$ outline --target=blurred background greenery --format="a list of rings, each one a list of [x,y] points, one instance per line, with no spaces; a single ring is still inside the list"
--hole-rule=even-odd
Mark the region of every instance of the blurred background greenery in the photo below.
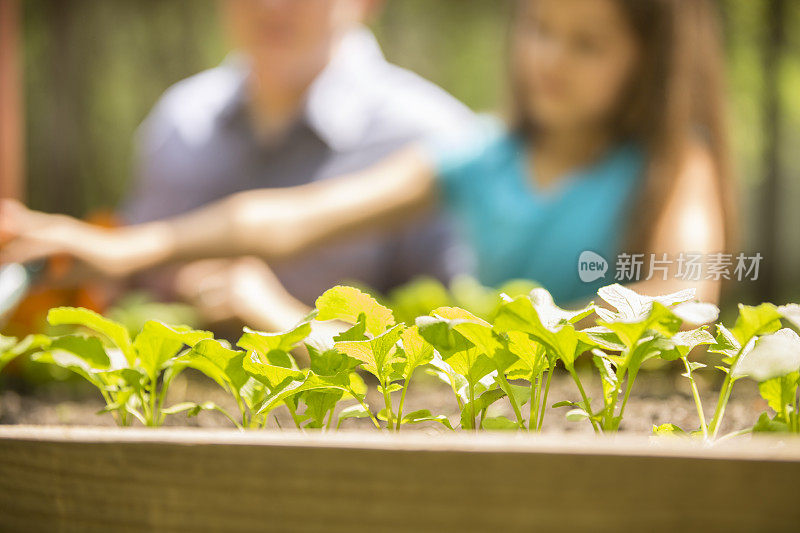
[[[28,188],[29,203],[35,208],[82,216],[100,209],[112,209],[125,196],[129,183],[135,130],[164,89],[183,78],[219,63],[228,52],[217,20],[216,0],[27,0],[23,2]],[[731,100],[731,123],[743,211],[744,249],[764,253],[764,280],[760,286],[739,288],[735,297],[747,300],[797,301],[800,291],[800,240],[793,235],[800,222],[800,179],[800,151],[793,148],[800,143],[800,2],[796,0],[718,0],[725,30]],[[509,0],[390,0],[373,27],[389,59],[429,78],[478,111],[494,111],[502,105],[504,92],[504,52]]]

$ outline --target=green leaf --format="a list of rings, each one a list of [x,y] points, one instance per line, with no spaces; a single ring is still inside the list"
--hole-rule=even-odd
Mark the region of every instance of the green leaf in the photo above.
[[[498,380],[498,386],[509,396],[513,396],[513,397],[517,403],[517,405],[521,407],[530,401],[531,393],[531,387],[529,386],[518,385],[510,383],[508,384],[510,388],[508,389]]]
[[[225,409],[211,401],[201,402],[203,403],[185,402],[176,404],[161,410],[162,414],[167,415],[174,415],[182,412],[186,412],[188,418],[195,417],[202,411],[216,411],[221,413],[225,416],[238,427],[240,427],[239,422],[234,419]]]
[[[366,329],[371,335],[376,336],[380,335],[386,330],[395,324],[394,317],[389,309],[381,305],[372,297],[352,287],[337,286],[330,289],[317,299],[315,307],[318,311],[317,320],[323,321],[330,320],[340,320],[350,324],[356,324],[361,314],[365,316]]]
[[[793,404],[797,388],[797,383],[800,373],[794,372],[787,375],[769,379],[758,384],[758,391],[767,402],[772,410],[779,413],[783,413],[787,405]]]
[[[181,358],[190,367],[196,369],[215,381],[224,388],[237,393],[243,387],[250,377],[244,369],[244,360],[245,352],[224,347],[218,340],[209,339],[198,342],[187,355]]]
[[[759,417],[753,428],[753,433],[772,432],[779,432],[781,433],[789,431],[788,425],[783,421],[777,420],[777,416],[775,419],[770,418],[768,413],[764,412]]]
[[[9,351],[17,345],[17,337],[7,337],[0,334],[0,354],[4,353]]]
[[[141,369],[135,368],[119,368],[117,369],[101,370],[97,372],[97,375],[105,379],[112,387],[123,388],[129,388],[135,391],[143,388],[148,377]]]
[[[82,326],[110,340],[116,347],[120,349],[131,367],[135,364],[136,354],[130,337],[126,328],[92,311],[83,308],[61,307],[49,310],[47,319],[50,325],[56,326],[63,325],[73,325]]]
[[[430,362],[433,358],[433,346],[424,340],[424,338],[420,335],[418,327],[415,325],[405,329],[401,335],[401,342],[403,351],[405,355],[405,364],[403,372],[406,377],[411,376],[415,369]]]
[[[469,384],[466,378],[458,373],[446,362],[442,358],[440,354],[435,352],[434,357],[430,364],[432,368],[431,373],[437,377],[443,382],[451,386],[452,390],[456,395],[460,405],[468,401],[469,396],[468,392]]]
[[[719,308],[713,304],[701,302],[684,302],[676,305],[670,309],[685,325],[693,325],[697,326],[709,324],[715,322],[719,317]]]
[[[102,381],[95,375],[99,372],[110,369],[111,362],[100,340],[95,337],[87,337],[76,335],[53,338],[47,349],[33,355],[32,359],[38,362],[55,365],[78,373],[96,385]]]
[[[560,401],[555,403],[551,406],[552,408],[569,407],[579,407],[579,404],[575,402],[566,400],[564,401]]]
[[[778,312],[781,316],[787,320],[795,327],[800,329],[800,305],[796,304],[788,304],[778,308]]]
[[[580,408],[576,408],[567,412],[565,416],[567,420],[572,422],[576,422],[588,419],[590,416],[584,409]]]
[[[342,390],[313,390],[305,392],[302,396],[302,400],[306,405],[305,416],[309,417],[310,421],[306,424],[305,428],[318,429],[325,426],[327,416],[333,416],[331,412],[342,397],[344,393]]]
[[[444,357],[448,357],[454,353],[471,348],[474,345],[452,327],[454,322],[440,317],[429,316],[417,317],[416,325],[421,336],[429,343]]]
[[[258,414],[270,411],[286,400],[301,393],[314,390],[340,390],[355,395],[350,376],[343,374],[332,376],[320,376],[310,372],[303,381],[295,381],[290,383],[278,392],[270,394],[265,400],[259,409]]]
[[[735,325],[731,332],[740,345],[745,345],[755,336],[762,335],[775,332],[781,328],[781,315],[774,304],[765,303],[758,306],[751,306],[739,305],[739,315]]]
[[[535,308],[542,323],[546,328],[552,331],[556,330],[561,326],[568,324],[573,324],[587,317],[595,312],[595,308],[592,303],[582,309],[570,311],[562,309],[555,304],[551,294],[546,290],[542,288],[536,288],[530,292],[529,298],[534,308]]]
[[[582,341],[586,344],[597,346],[602,349],[613,352],[621,352],[627,347],[622,342],[617,334],[608,328],[601,326],[595,326],[584,329],[577,332]]]
[[[274,333],[267,333],[253,330],[245,326],[244,333],[237,342],[237,345],[247,351],[254,351],[269,358],[269,354],[276,352],[282,353],[287,355],[293,350],[311,334],[311,326],[310,322],[302,322],[292,329],[284,332]]]
[[[360,341],[344,341],[335,343],[336,350],[363,363],[364,369],[381,379],[386,375],[388,370],[387,366],[392,363],[392,359],[396,354],[395,346],[402,333],[404,326],[401,324],[394,327],[372,339]]]
[[[649,335],[639,339],[632,349],[627,352],[627,357],[622,359],[621,365],[628,369],[629,374],[637,372],[643,363],[651,359],[659,357],[664,357],[665,351],[667,354],[674,353],[676,349],[670,338],[662,336],[658,334],[649,334]],[[670,356],[666,355],[669,361]]]
[[[203,404],[199,404],[194,402],[183,402],[164,408],[160,411],[165,415],[170,415],[177,414],[183,412],[187,412],[188,417],[196,416],[203,408]]]
[[[572,325],[561,321],[557,323],[551,318],[547,324],[542,321],[538,311],[528,297],[521,297],[504,303],[500,308],[495,319],[495,330],[502,332],[509,332],[518,331],[526,333],[545,346],[559,357],[564,363],[568,370],[574,367],[575,358],[586,348],[581,338]],[[576,317],[580,316],[581,312],[577,312]],[[555,313],[551,309],[548,313]]]
[[[719,323],[716,326],[716,330],[715,343],[708,348],[710,352],[722,354],[728,358],[735,358],[738,354],[742,346],[732,332],[726,328],[723,324]]]
[[[693,288],[662,296],[652,297],[639,294],[619,284],[601,288],[597,294],[615,310],[597,308],[597,313],[600,318],[599,325],[615,333],[621,342],[631,351],[650,330],[669,338],[678,332],[682,323],[699,325],[716,320],[719,312],[715,305],[689,301],[694,298],[695,292]]]
[[[432,415],[429,410],[425,409],[412,412],[404,415],[401,421],[401,424],[417,424],[427,422],[435,422],[444,425],[447,429],[454,430],[448,418],[443,415]]]
[[[358,404],[347,407],[340,412],[338,416],[337,429],[339,429],[344,420],[349,419],[358,418],[356,419],[364,418],[368,418],[370,415],[369,411],[363,406]]]
[[[346,341],[354,341],[365,340],[371,338],[366,333],[366,316],[362,312],[358,318],[357,322],[353,326],[341,333],[333,337],[333,342]]]
[[[457,307],[443,307],[433,310],[430,315],[447,321],[454,326],[461,324],[473,324],[481,326],[485,328],[491,328],[491,324],[488,322],[465,310]]]
[[[791,329],[785,328],[771,334],[760,337],[751,351],[743,354],[733,370],[731,375],[735,378],[748,376],[756,381],[761,382],[777,377],[784,376],[800,370],[800,336]]]
[[[391,393],[396,392],[402,390],[403,386],[398,383],[390,383],[385,389],[387,393]],[[380,394],[384,394],[384,389],[381,385],[377,385],[377,390]]]
[[[503,347],[493,332],[489,323],[459,308],[441,308],[433,311],[433,317],[419,317],[418,324],[420,334],[436,348],[450,367],[457,373],[467,378],[468,383],[473,385],[488,374],[497,370],[496,362],[500,360],[495,357]]]
[[[461,425],[462,429],[474,429],[472,414],[474,412],[476,416],[493,404],[505,396],[505,392],[499,389],[491,389],[493,390],[488,390],[475,399],[473,411],[472,403],[466,402],[461,412]]]
[[[267,396],[269,392],[264,383],[250,376],[246,382],[242,385],[238,391],[238,394],[248,408],[252,411],[257,410],[261,405]]]
[[[614,332],[628,349],[634,348],[641,339],[651,331],[670,337],[679,331],[682,321],[669,309],[657,301],[652,301],[649,307],[649,312],[635,320],[617,320],[609,321],[604,319],[599,321],[600,325]]]
[[[493,417],[485,417],[482,421],[481,427],[485,430],[496,431],[518,430],[520,427],[518,423],[503,416],[497,416]]]
[[[598,289],[598,294],[603,300],[615,309],[614,311],[599,307],[595,309],[599,317],[606,322],[612,322],[635,323],[644,321],[652,312],[654,304],[657,303],[664,307],[668,307],[693,300],[696,293],[695,289],[687,289],[666,295],[654,297],[639,294],[628,288],[618,284],[615,284]]]
[[[606,354],[599,350],[595,349],[593,352],[593,361],[600,373],[602,381],[601,383],[604,396],[607,406],[612,398],[618,384],[618,380],[616,372]]]
[[[473,346],[480,352],[490,357],[492,357],[501,346],[493,332],[491,324],[462,309],[449,307],[437,309],[432,312],[433,317],[448,325],[448,327],[462,335]]]
[[[446,361],[449,366],[458,374],[465,377],[470,384],[474,384],[489,374],[496,371],[496,367],[490,358],[475,348],[471,348],[466,350],[458,352],[450,356]]]
[[[505,368],[506,375],[508,379],[525,379],[531,381],[549,368],[549,362],[545,348],[542,344],[535,341],[526,333],[515,331],[509,331],[506,335],[508,340],[506,344],[507,350],[516,356],[516,360]]]
[[[29,335],[18,343],[16,338],[0,336],[0,371],[14,359],[26,353],[45,348],[49,345],[50,341],[49,337],[42,335]]]
[[[711,345],[715,343],[714,337],[703,328],[699,328],[692,330],[678,332],[670,338],[665,340],[665,344],[664,348],[661,352],[661,358],[665,360],[675,360],[679,358],[686,358],[691,351],[697,347],[703,345]]]
[[[674,424],[670,423],[666,423],[657,426],[653,425],[653,434],[659,436],[685,436],[688,434],[678,426]]]
[[[332,345],[328,346],[310,338],[305,344],[309,354],[311,371],[319,375],[325,375],[330,376],[349,371],[357,367],[361,362],[351,358],[341,353]]]
[[[177,355],[184,345],[191,347],[203,340],[213,338],[213,334],[205,331],[197,331],[185,326],[171,327],[155,321],[147,321],[137,336],[133,344],[142,368],[154,381],[165,363]]]
[[[289,368],[262,363],[257,353],[253,351],[249,351],[242,359],[242,366],[245,372],[258,381],[268,386],[271,390],[275,390],[279,388],[288,381],[293,381],[300,380],[304,378],[303,372]]]
[[[546,314],[540,315],[539,311],[534,305],[530,298],[524,296],[503,302],[495,319],[495,327],[498,332],[522,331],[538,337],[547,337],[560,329],[566,322],[561,320],[561,314],[551,309],[546,309]]]

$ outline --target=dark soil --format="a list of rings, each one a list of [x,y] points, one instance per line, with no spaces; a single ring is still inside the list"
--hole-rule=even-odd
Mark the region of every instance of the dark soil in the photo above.
[[[96,391],[71,383],[55,383],[26,392],[5,389],[0,396],[0,424],[114,426],[111,414],[95,414],[105,406]],[[698,428],[697,415],[687,380],[675,372],[662,370],[641,373],[637,380],[626,410],[621,430],[628,433],[649,434],[654,425],[670,422],[688,430]],[[420,376],[409,390],[405,408],[406,413],[419,409],[429,409],[435,414],[446,414],[455,427],[460,418],[451,390],[428,376]],[[721,434],[751,426],[766,406],[752,381],[742,380],[736,384],[726,412]],[[200,376],[184,374],[176,380],[171,390],[168,405],[182,401],[213,401],[235,413],[235,408],[225,392]],[[589,422],[571,422],[564,419],[567,408],[547,409],[544,424],[544,433],[592,432]],[[167,417],[166,426],[231,427],[230,421],[217,412],[203,412],[198,417],[188,418],[183,414]],[[574,383],[567,373],[559,373],[553,379],[548,401],[549,405],[562,400],[578,400],[579,396]],[[713,415],[719,384],[700,381],[700,386],[708,421]],[[285,409],[277,409],[268,426],[294,427]],[[513,419],[513,413],[507,401],[501,400],[490,410],[489,415],[503,415]],[[599,398],[598,383],[590,383],[595,376],[586,376],[583,381],[590,396]],[[372,428],[371,422],[363,420],[346,420],[341,428]],[[434,422],[408,427],[430,432],[447,431]],[[368,400],[375,411],[383,402],[371,385],[371,394]],[[527,416],[527,406],[522,410]]]

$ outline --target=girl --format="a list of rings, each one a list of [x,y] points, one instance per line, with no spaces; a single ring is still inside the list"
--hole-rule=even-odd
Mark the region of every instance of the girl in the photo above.
[[[510,39],[510,65],[515,114],[508,128],[487,120],[459,138],[410,148],[368,171],[301,187],[245,192],[175,219],[108,232],[68,219],[30,212],[8,201],[3,207],[5,230],[19,236],[2,250],[3,259],[22,259],[46,252],[67,251],[108,273],[119,276],[169,260],[214,256],[256,254],[269,260],[296,254],[323,241],[404,221],[440,204],[454,213],[476,254],[478,277],[491,286],[513,277],[539,280],[561,303],[586,298],[613,276],[584,284],[576,271],[581,252],[592,251],[609,261],[611,272],[620,251],[652,253],[675,261],[682,252],[713,253],[731,246],[729,169],[723,120],[721,59],[714,16],[707,0],[519,0]],[[653,294],[680,289],[687,283],[697,288],[700,299],[715,301],[720,283],[714,279],[685,282],[660,272],[649,280],[645,263],[637,290]]]

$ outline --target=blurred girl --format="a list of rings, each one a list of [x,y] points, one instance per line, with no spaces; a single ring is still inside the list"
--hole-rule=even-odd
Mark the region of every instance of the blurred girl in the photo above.
[[[228,255],[256,254],[268,260],[297,254],[323,241],[404,221],[439,204],[454,213],[475,253],[478,278],[491,286],[513,277],[539,280],[561,303],[586,298],[613,276],[585,284],[576,273],[580,253],[591,250],[609,261],[611,273],[621,251],[651,253],[675,260],[681,252],[716,253],[731,245],[729,173],[723,116],[722,67],[716,23],[708,0],[519,0],[513,21],[509,60],[514,100],[513,115],[507,127],[487,119],[461,138],[410,148],[368,171],[300,187],[245,192],[182,217],[112,232],[96,230],[76,222],[25,211],[21,206],[6,204],[4,211],[13,211],[18,237],[1,253],[17,260],[35,245],[72,253],[110,274],[126,274],[167,260]],[[656,294],[681,288],[687,283],[698,288],[700,298],[714,301],[718,295],[718,280],[686,281],[676,280],[674,268],[664,281],[660,272],[637,288]],[[649,277],[645,265],[640,279]]]

